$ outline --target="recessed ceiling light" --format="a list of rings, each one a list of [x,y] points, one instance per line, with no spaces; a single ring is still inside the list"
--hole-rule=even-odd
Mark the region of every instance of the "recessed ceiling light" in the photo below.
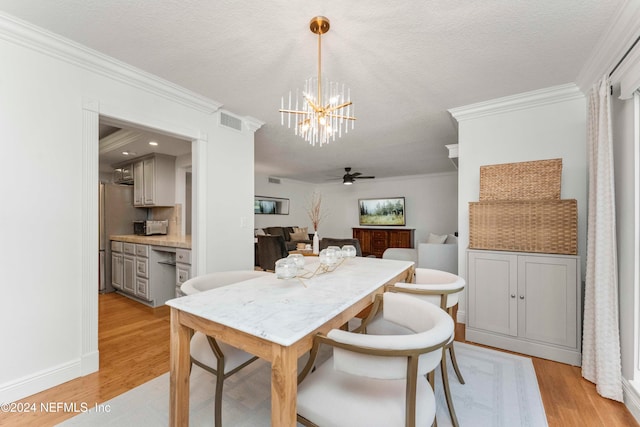
[[[122,154],[126,156],[132,155],[136,155],[138,153],[129,151],[123,151]]]
[[[149,144],[150,145],[154,146],[158,146],[158,143],[154,141],[150,141]]]

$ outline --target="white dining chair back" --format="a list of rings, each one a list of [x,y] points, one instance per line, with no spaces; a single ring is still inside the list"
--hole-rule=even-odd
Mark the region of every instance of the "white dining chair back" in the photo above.
[[[402,292],[412,297],[438,306],[447,312],[455,322],[454,307],[459,303],[459,296],[463,291],[466,284],[464,279],[452,273],[431,269],[415,268],[415,283],[397,283],[389,290],[395,292]],[[366,327],[366,332],[370,334],[409,334],[410,331],[393,322],[389,322],[386,317],[379,316],[369,321]],[[441,369],[444,392],[453,426],[459,426],[449,385],[448,374],[446,367],[446,353],[443,351]],[[445,350],[448,350],[454,370],[460,383],[464,385],[464,379],[458,365],[454,349],[454,335],[445,346]]]
[[[447,313],[438,307],[403,294],[385,293],[383,305],[384,318],[412,331],[407,335],[389,335],[381,336],[361,334],[338,329],[331,330],[326,336],[316,335],[313,354],[321,343],[333,346],[333,356],[300,382],[297,401],[298,419],[304,425],[335,426],[431,426],[435,418],[436,404],[432,386],[425,377],[440,364],[442,348],[450,339],[453,333],[453,321]],[[307,367],[314,361],[312,357]]]
[[[222,427],[222,396],[224,380],[244,367],[257,360],[255,356],[230,345],[216,340],[200,332],[195,332],[190,342],[190,349],[191,363],[204,369],[216,376],[216,384],[214,404],[214,422],[216,427]],[[266,275],[273,275],[269,272],[249,270],[245,271],[232,271],[218,272],[200,276],[188,280],[182,284],[180,289],[185,295],[189,295],[210,290],[260,277]]]
[[[418,257],[416,249],[406,248],[388,248],[383,252],[382,257],[384,259],[400,260],[407,261],[411,261],[417,264]]]

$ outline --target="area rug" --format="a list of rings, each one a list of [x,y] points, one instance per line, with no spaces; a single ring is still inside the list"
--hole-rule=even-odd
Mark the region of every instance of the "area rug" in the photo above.
[[[459,383],[449,362],[450,386],[460,426],[506,426],[526,426],[535,427],[548,426],[533,365],[531,359],[463,343],[455,342],[458,363],[466,382],[465,386]],[[68,420],[60,425],[65,426],[155,427],[168,425],[169,377],[168,372],[99,406],[100,411],[93,409]],[[223,404],[223,424],[228,427],[270,426],[270,368],[267,362],[259,360],[225,381]],[[213,395],[215,387],[215,377],[194,365],[190,383],[190,426],[213,426]],[[436,377],[437,419],[439,427],[452,426],[443,392],[441,378]],[[325,352],[322,357],[327,357],[329,353]]]

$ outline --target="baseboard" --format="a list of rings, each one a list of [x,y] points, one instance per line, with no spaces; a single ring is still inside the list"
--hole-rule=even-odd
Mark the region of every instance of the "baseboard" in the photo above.
[[[70,362],[56,366],[50,369],[40,371],[28,376],[0,385],[0,402],[8,403],[21,399],[81,376],[81,360],[77,359]]]
[[[623,397],[624,403],[627,408],[631,413],[637,422],[640,423],[640,394],[635,386],[623,376],[622,380],[623,392]]]
[[[552,360],[576,366],[581,366],[581,352],[568,348],[560,347],[548,344],[521,339],[488,332],[467,327],[466,326],[465,337],[466,341],[473,342],[536,357]]]
[[[83,356],[81,360],[81,375],[84,376],[99,370],[99,351],[95,351],[90,353]]]
[[[459,323],[466,324],[466,312],[462,310],[458,310],[456,314],[456,322]]]

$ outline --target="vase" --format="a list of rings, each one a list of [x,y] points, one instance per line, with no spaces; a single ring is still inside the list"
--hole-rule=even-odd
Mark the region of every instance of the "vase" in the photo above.
[[[313,238],[313,254],[319,254],[319,239],[317,231],[315,231]]]

